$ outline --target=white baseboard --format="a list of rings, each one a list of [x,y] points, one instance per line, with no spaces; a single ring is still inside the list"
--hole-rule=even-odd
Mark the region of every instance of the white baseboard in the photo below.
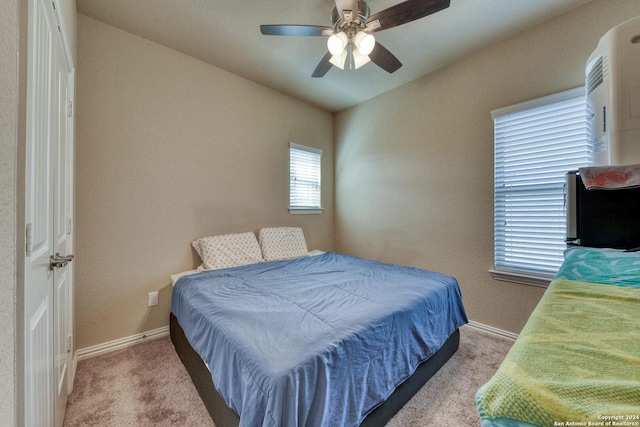
[[[467,325],[469,327],[475,329],[513,341],[514,341],[518,338],[518,334],[503,330],[487,325],[477,322],[473,321],[469,321]]]
[[[159,328],[108,342],[84,348],[77,351],[76,356],[77,361],[79,361],[118,350],[125,348],[153,339],[164,337],[169,335],[169,326]]]
[[[159,328],[108,342],[80,349],[76,353],[73,363],[75,373],[75,365],[79,361],[125,348],[153,339],[161,338],[169,335],[169,326]],[[514,341],[518,338],[518,334],[516,334],[474,321],[470,321],[466,326],[507,339]]]

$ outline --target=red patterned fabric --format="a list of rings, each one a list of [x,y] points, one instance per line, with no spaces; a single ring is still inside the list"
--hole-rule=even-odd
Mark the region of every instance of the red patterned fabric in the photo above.
[[[590,190],[595,189],[612,189],[640,187],[640,164],[635,165],[615,166],[583,167],[579,169],[579,173],[586,188]]]

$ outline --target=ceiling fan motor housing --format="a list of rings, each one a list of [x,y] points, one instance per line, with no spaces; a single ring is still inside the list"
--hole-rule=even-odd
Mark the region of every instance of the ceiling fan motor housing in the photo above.
[[[351,36],[361,29],[365,27],[365,23],[371,13],[369,7],[364,0],[358,0],[357,5],[358,5],[358,9],[355,14],[351,10],[350,19],[349,18],[348,11],[343,11],[345,18],[341,17],[339,11],[334,7],[332,14],[332,24],[337,33],[339,31],[352,32]]]

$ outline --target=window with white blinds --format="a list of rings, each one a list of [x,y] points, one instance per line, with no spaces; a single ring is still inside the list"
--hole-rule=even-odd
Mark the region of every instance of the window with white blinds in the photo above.
[[[495,278],[520,282],[513,276],[525,278],[524,283],[541,284],[555,274],[563,260],[563,252],[565,248],[566,220],[564,197],[565,173],[591,163],[592,155],[587,121],[585,88],[572,90],[493,111],[495,139],[494,212],[494,245]],[[501,271],[506,275],[499,277]]]
[[[290,190],[289,211],[292,213],[309,213],[313,214],[322,212],[321,198],[321,162],[322,150],[293,143],[290,143]]]

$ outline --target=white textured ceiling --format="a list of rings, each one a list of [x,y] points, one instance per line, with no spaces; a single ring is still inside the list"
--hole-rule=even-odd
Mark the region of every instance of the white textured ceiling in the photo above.
[[[358,70],[343,71],[334,67],[322,78],[312,78],[311,74],[326,52],[326,37],[282,37],[261,35],[259,24],[298,24],[331,26],[331,13],[335,4],[333,0],[276,0],[268,1],[246,0],[76,0],[78,12],[144,38],[166,46],[243,77],[333,112],[339,111],[362,102],[433,71],[474,51],[520,32],[587,3],[592,0],[452,0],[449,8],[408,24],[375,33],[376,40],[393,53],[404,65],[391,75],[371,62]],[[368,0],[372,15],[401,1],[396,0]]]

